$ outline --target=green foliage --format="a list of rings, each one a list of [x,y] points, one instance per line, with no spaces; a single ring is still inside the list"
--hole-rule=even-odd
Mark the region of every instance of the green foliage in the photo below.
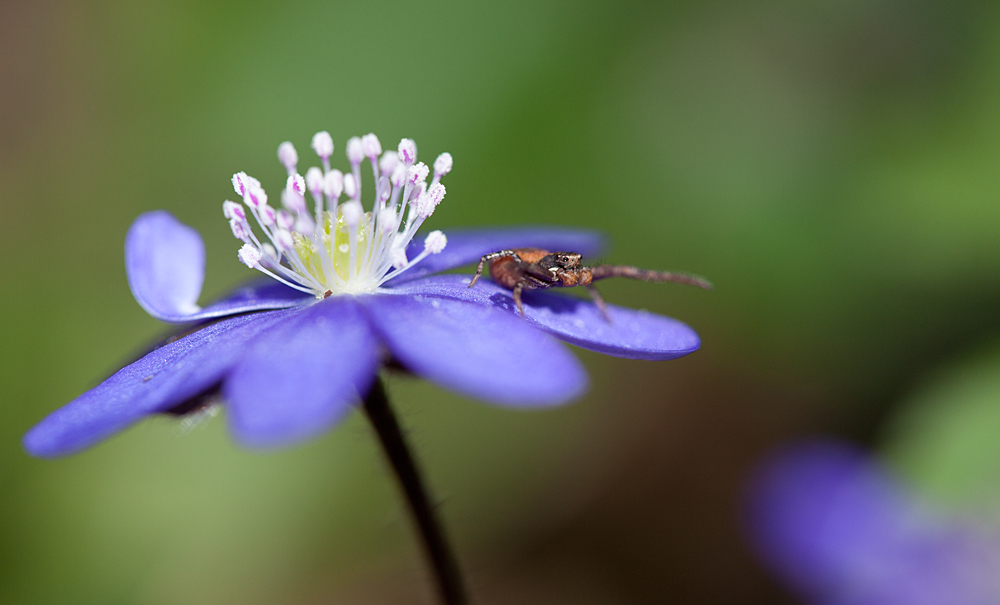
[[[429,386],[402,380],[390,384],[466,556],[480,557],[541,522],[537,505],[562,484],[566,514],[589,492],[566,477],[615,477],[618,450],[601,429],[640,393],[655,407],[726,410],[705,398],[738,398],[765,383],[778,395],[812,393],[781,413],[787,422],[871,434],[873,421],[941,361],[1000,335],[1000,18],[990,2],[667,2],[339,3],[304,0],[285,4],[176,2],[25,3],[0,22],[0,206],[7,225],[0,246],[5,263],[0,292],[0,602],[261,603],[307,601],[377,569],[407,568],[416,547],[366,428],[357,417],[330,435],[290,451],[261,454],[239,450],[225,437],[224,416],[184,437],[171,420],[153,419],[77,457],[55,461],[30,460],[19,448],[19,436],[42,416],[91,386],[162,330],[132,301],[124,276],[121,247],[129,222],[142,211],[166,207],[205,236],[208,261],[204,302],[247,277],[220,209],[234,172],[245,169],[273,191],[285,181],[274,150],[289,138],[309,163],[308,141],[316,130],[330,130],[340,159],[347,136],[375,131],[387,147],[404,135],[419,141],[423,156],[455,155],[446,202],[434,215],[431,228],[486,224],[561,223],[604,229],[615,244],[605,260],[703,274],[717,285],[711,293],[663,285],[607,282],[605,299],[679,317],[702,333],[704,350],[632,385],[619,362],[584,356],[595,377],[595,392],[576,408],[526,415],[469,404]],[[917,482],[951,500],[975,499],[996,485],[1000,386],[996,357],[986,357],[928,387],[894,431],[888,451]],[[693,447],[713,456],[742,445],[705,439]],[[732,405],[770,405],[771,392],[757,391]]]
[[[885,449],[889,457],[916,486],[943,502],[981,510],[993,509],[1000,494],[1000,362],[1000,352],[995,349],[986,354],[981,354],[956,365],[940,374],[905,403],[889,427]]]

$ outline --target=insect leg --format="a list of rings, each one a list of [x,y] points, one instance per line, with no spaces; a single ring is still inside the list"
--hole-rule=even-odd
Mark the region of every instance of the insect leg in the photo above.
[[[631,266],[611,265],[602,265],[590,268],[594,280],[604,279],[612,277],[622,277],[650,282],[672,282],[695,286],[705,289],[712,289],[712,284],[699,276],[682,273],[646,270]]]
[[[512,250],[503,250],[492,253],[482,256],[477,267],[477,269],[473,278],[468,285],[469,288],[473,287],[481,276],[483,272],[485,264],[486,263],[495,259],[507,256],[511,257],[518,263],[522,262],[520,257]]]
[[[601,294],[599,292],[593,285],[587,285],[586,287],[590,296],[601,312],[605,320],[609,323],[611,323],[611,319],[607,309],[607,305]]]
[[[525,314],[521,297],[524,286],[524,282],[518,282],[513,289],[513,298],[522,318],[524,318]]]

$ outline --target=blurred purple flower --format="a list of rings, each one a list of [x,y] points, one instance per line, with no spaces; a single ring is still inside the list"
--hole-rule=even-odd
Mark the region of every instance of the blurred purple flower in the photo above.
[[[516,316],[510,292],[488,283],[469,289],[467,275],[430,275],[471,263],[485,254],[504,248],[536,247],[596,254],[602,239],[594,232],[551,228],[521,228],[428,234],[422,247],[412,240],[417,228],[445,195],[440,178],[452,169],[452,156],[443,153],[433,164],[433,181],[425,183],[431,169],[416,160],[416,144],[405,138],[397,151],[385,152],[373,134],[348,141],[349,174],[330,169],[333,142],[325,132],[317,134],[312,145],[324,164],[301,177],[296,171],[298,156],[291,143],[282,143],[277,154],[289,175],[280,210],[272,209],[259,182],[242,172],[234,176],[234,187],[245,205],[228,201],[222,206],[235,236],[242,241],[240,261],[278,280],[259,280],[204,308],[197,305],[204,278],[204,246],[199,234],[164,211],[149,212],[136,219],[125,240],[126,271],[134,298],[153,316],[166,322],[197,325],[197,329],[156,349],[44,419],[26,434],[23,445],[32,455],[49,457],[77,452],[151,414],[195,411],[217,392],[227,402],[229,427],[238,441],[252,447],[280,446],[315,435],[335,425],[370,388],[380,365],[390,359],[415,374],[462,394],[507,407],[531,407],[561,404],[578,396],[586,389],[587,375],[577,360],[550,335],[587,349],[621,357],[655,360],[673,359],[695,351],[700,344],[697,334],[677,320],[609,305],[610,324],[592,303],[536,291],[525,296],[525,319]],[[361,210],[360,165],[369,158],[377,189],[371,212]],[[266,237],[258,238],[246,218],[251,214]],[[313,213],[305,205],[306,192],[316,201]]]
[[[993,530],[945,516],[911,493],[871,456],[850,446],[833,442],[813,442],[790,447],[772,457],[755,477],[750,494],[749,525],[751,541],[762,562],[814,603],[845,605],[983,605],[1000,603],[1000,540]]]

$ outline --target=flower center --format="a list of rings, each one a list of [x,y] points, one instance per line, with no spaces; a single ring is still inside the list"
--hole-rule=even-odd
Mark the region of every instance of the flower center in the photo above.
[[[331,136],[325,131],[313,136],[312,147],[321,160],[322,168],[310,167],[303,178],[297,171],[298,155],[291,142],[283,142],[278,149],[278,158],[289,174],[281,198],[282,208],[277,210],[268,204],[268,197],[258,180],[241,171],[233,176],[233,187],[244,203],[225,201],[222,209],[236,238],[244,243],[238,255],[241,262],[301,291],[313,294],[318,298],[334,295],[376,291],[385,281],[405,271],[430,254],[440,253],[448,241],[441,231],[433,231],[425,238],[423,251],[408,260],[406,249],[416,232],[443,199],[446,191],[440,180],[452,167],[451,154],[443,153],[436,159],[431,184],[426,181],[431,171],[424,163],[416,161],[416,145],[411,139],[401,139],[397,151],[383,151],[375,134],[352,138],[347,142],[346,151],[351,170],[346,174],[329,166],[334,147]],[[367,157],[371,166],[375,195],[370,211],[365,211],[361,202],[361,167]],[[259,238],[247,218],[247,210],[264,236]],[[310,210],[306,201],[308,193],[315,206]]]

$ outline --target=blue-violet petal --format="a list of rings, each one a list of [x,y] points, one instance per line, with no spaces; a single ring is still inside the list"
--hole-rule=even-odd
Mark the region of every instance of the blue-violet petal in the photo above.
[[[181,223],[168,212],[160,210],[142,214],[134,221],[127,234],[125,248],[126,271],[130,288],[137,302],[152,316],[162,321],[173,323],[191,323],[255,311],[279,309],[295,306],[310,297],[271,279],[262,279],[240,288],[225,298],[203,309],[197,303],[203,285],[205,257],[203,241],[197,231]]]
[[[239,442],[252,447],[275,447],[311,437],[329,429],[350,409],[353,403],[366,394],[376,374],[378,358],[378,343],[353,296],[330,297],[304,309],[299,315],[276,326],[258,340],[232,372],[223,387],[230,427]]]
[[[146,311],[158,318],[186,316],[201,310],[197,304],[204,280],[205,251],[203,242],[197,231],[181,223],[168,212],[160,210],[144,213],[133,222],[126,235],[125,248],[126,271],[129,285],[135,298]]]
[[[99,385],[48,416],[26,434],[23,441],[25,449],[32,455],[46,457],[66,455],[87,447],[123,429],[147,415],[165,411],[217,385],[242,354],[248,343],[276,320],[295,311],[280,311],[229,318],[208,326],[155,350],[119,371]]]
[[[680,321],[646,311],[630,309],[608,304],[608,310],[611,321],[607,321],[593,302],[569,296],[538,291],[525,291],[523,298],[526,322],[549,332],[561,339],[583,348],[618,357],[652,360],[667,360],[683,356],[698,350],[701,341],[696,332]],[[472,288],[467,288],[471,276],[445,275],[428,278],[419,282],[402,284],[397,289],[400,293],[440,296],[482,304],[517,313],[511,292],[498,286],[487,279],[482,279]]]
[[[518,318],[489,307],[443,298],[384,294],[359,299],[365,307],[374,326],[393,355],[403,366],[420,376],[468,396],[511,407],[529,407],[564,403],[581,395],[587,387],[587,376],[579,361],[565,348],[546,334],[531,327]]]
[[[269,277],[265,277],[253,281],[238,288],[219,300],[209,305],[196,314],[188,316],[186,321],[199,321],[206,319],[259,311],[286,308],[302,304],[316,299],[312,295],[306,294],[289,287]]]

